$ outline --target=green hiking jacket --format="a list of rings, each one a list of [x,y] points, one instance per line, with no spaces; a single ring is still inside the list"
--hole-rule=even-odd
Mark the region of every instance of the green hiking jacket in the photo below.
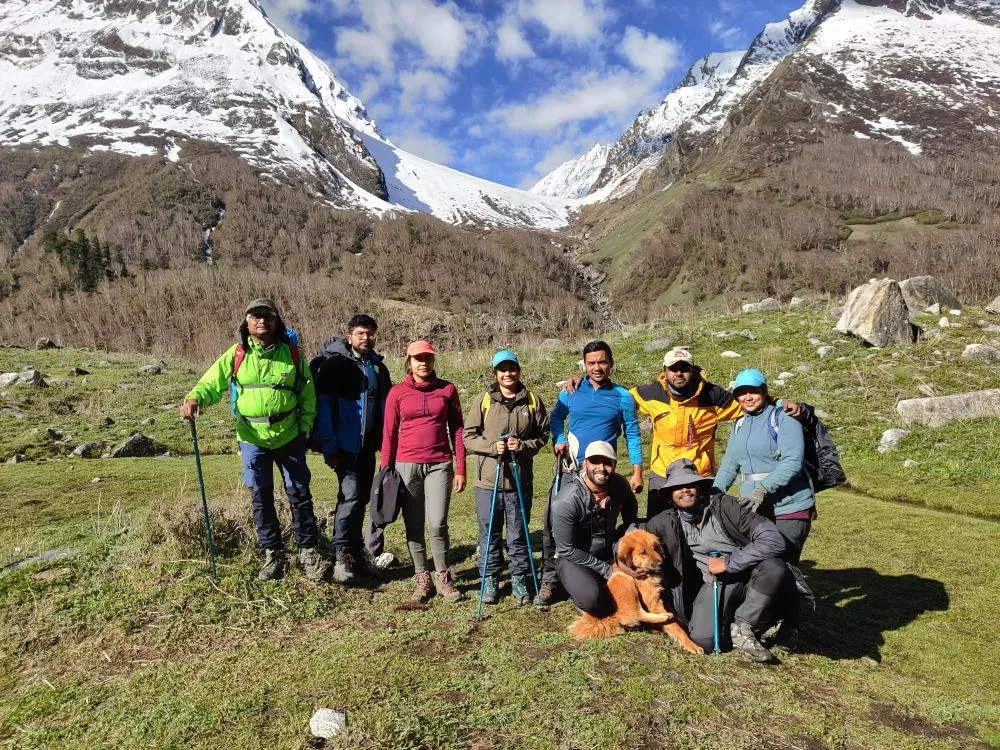
[[[316,394],[310,371],[304,357],[300,358],[298,377],[289,345],[282,341],[266,350],[250,338],[246,345],[246,354],[236,377],[237,436],[239,441],[271,449],[280,448],[299,435],[311,432],[316,412]],[[197,400],[201,407],[210,406],[230,396],[229,381],[232,373],[237,345],[233,345],[206,372],[185,398]],[[247,420],[264,417],[279,417],[287,415],[272,423]]]

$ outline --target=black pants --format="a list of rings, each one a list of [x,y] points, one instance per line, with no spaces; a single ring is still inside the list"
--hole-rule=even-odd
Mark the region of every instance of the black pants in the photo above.
[[[336,473],[339,485],[337,505],[334,514],[333,542],[337,552],[361,553],[363,546],[362,528],[365,516],[365,509],[369,501],[376,467],[375,449],[364,449],[358,456],[350,453],[337,452]],[[374,554],[382,553],[384,546],[384,530],[374,528],[369,521],[367,540],[367,548]]]
[[[779,519],[775,523],[785,542],[786,548],[784,558],[788,563],[798,566],[804,545],[811,528],[811,520],[791,519]]]
[[[757,564],[753,569],[734,576],[722,575],[719,579],[719,618],[720,648],[726,650],[732,646],[728,626],[736,619],[749,623],[755,630],[767,620],[781,615],[788,603],[796,598],[793,579],[783,559],[769,558]],[[691,638],[707,652],[712,651],[714,639],[714,595],[712,582],[705,582],[696,596],[689,621],[689,631]]]
[[[613,603],[606,579],[591,569],[559,558],[555,562],[555,569],[558,580],[577,608],[596,617],[602,617],[610,615],[614,611]]]
[[[558,582],[557,569],[555,554],[556,548],[550,525],[550,513],[551,497],[546,505],[543,515],[542,564],[540,576],[540,583],[554,585]]]

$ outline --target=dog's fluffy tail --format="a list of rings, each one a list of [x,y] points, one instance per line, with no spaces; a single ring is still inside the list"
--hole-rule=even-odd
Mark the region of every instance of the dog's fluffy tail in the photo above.
[[[614,617],[596,618],[589,614],[581,613],[578,617],[566,630],[576,639],[584,639],[605,638],[621,634],[625,632],[624,628],[620,625]]]

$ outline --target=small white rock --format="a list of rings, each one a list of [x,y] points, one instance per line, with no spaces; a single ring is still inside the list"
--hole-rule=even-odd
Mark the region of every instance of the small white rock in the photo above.
[[[954,317],[960,317],[962,313],[962,311],[958,309],[949,309],[949,314]]]
[[[938,322],[938,327],[945,329],[951,327],[950,320],[946,317],[942,317]]]
[[[316,711],[311,718],[309,724],[312,735],[324,739],[331,739],[345,729],[347,724],[347,718],[345,713],[327,708],[321,708]]]
[[[92,484],[100,483],[103,479],[100,477],[93,477],[91,481]]]
[[[792,372],[784,371],[778,374],[778,379],[786,380],[795,376]]]
[[[822,346],[817,349],[817,354],[821,359],[825,359],[835,352],[834,346],[827,345],[826,346]]]
[[[741,355],[733,351],[725,351],[720,354],[720,358],[728,358],[732,359],[741,358]]]
[[[892,452],[898,449],[899,443],[910,433],[906,430],[896,428],[885,430],[881,437],[877,450],[881,454]]]
[[[785,386],[787,382],[783,379],[779,378],[774,381],[773,380],[773,385],[778,386]]]
[[[903,463],[903,467],[907,469],[911,469],[919,467],[919,463],[911,459],[906,459]]]
[[[823,341],[819,339],[814,337],[809,337],[807,343],[811,346],[816,346],[816,347],[825,345]]]

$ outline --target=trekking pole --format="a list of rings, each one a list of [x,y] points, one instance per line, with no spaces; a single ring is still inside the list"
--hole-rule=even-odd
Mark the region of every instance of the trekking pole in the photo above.
[[[720,595],[720,589],[718,577],[713,574],[713,653],[717,655],[721,653],[720,642],[719,599]],[[714,551],[710,553],[710,557],[715,558],[721,557],[720,552]]]
[[[218,577],[216,563],[216,553],[214,545],[212,529],[208,510],[205,487],[199,449],[195,419],[191,416],[190,424],[196,467],[197,476],[200,492],[203,515],[203,524],[209,553],[211,569],[211,575],[213,582],[218,583]]]
[[[492,530],[495,512],[495,507],[501,475],[501,457],[497,455],[497,468],[492,493],[490,508],[490,514],[487,537],[485,548],[482,552],[482,557],[480,593],[475,618],[479,622],[482,618],[482,610],[486,584],[486,569],[488,562],[492,538]]]
[[[530,534],[526,514],[526,507],[524,502],[520,478],[519,465],[515,454],[511,459],[513,476],[517,493],[528,556],[535,590],[535,595],[533,603],[537,610],[542,611],[548,611],[548,606],[542,603],[540,596],[540,588],[532,551],[530,539]]]

